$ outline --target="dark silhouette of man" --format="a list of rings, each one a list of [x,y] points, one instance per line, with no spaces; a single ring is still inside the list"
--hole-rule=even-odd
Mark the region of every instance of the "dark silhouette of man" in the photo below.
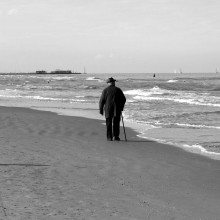
[[[115,86],[115,79],[111,77],[107,79],[108,86],[104,89],[100,98],[99,105],[100,114],[103,115],[104,111],[105,113],[106,122],[107,134],[107,140],[112,142],[113,138],[117,141],[120,141],[119,135],[120,133],[120,126],[121,112],[123,111],[126,100],[126,99],[121,89]]]

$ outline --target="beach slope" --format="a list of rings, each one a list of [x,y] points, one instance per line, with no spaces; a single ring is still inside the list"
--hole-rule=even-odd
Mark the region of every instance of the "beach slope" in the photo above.
[[[24,220],[49,219],[71,219],[106,220],[110,219],[121,220],[141,220],[145,219],[154,220],[220,220],[220,161],[212,160],[202,156],[186,152],[179,148],[138,138],[135,132],[127,128],[127,142],[123,140],[123,134],[121,134],[121,142],[107,142],[105,136],[105,127],[100,120],[88,119],[80,117],[64,116],[49,112],[33,110],[25,108],[18,108],[0,107],[0,219],[20,219]]]

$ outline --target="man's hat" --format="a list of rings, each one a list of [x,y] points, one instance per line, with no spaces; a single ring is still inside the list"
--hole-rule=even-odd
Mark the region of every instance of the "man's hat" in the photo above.
[[[106,82],[109,83],[117,81],[115,79],[111,77],[112,78],[108,78]]]

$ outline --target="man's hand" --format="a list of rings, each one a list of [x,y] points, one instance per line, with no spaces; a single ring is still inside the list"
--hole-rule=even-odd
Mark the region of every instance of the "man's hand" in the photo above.
[[[103,115],[103,110],[100,110],[100,114]]]

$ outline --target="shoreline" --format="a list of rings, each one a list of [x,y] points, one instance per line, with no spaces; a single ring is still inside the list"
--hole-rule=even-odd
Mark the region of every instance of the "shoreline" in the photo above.
[[[41,111],[46,111],[53,112],[59,115],[82,117],[93,119],[103,120],[103,123],[105,123],[104,117],[100,115],[96,104],[80,103],[62,103],[62,108],[57,106],[61,103],[43,101],[39,101],[33,100],[35,101],[28,100],[28,102],[24,102],[20,103],[16,100],[4,100],[1,105],[7,107],[17,107],[33,109]],[[214,160],[220,160],[220,152],[211,151],[197,144],[192,145],[182,144],[175,143],[167,141],[163,141],[162,139],[158,138],[147,137],[142,134],[146,133],[147,135],[148,130],[155,130],[159,128],[152,128],[151,126],[143,124],[139,124],[131,122],[126,121],[125,127],[130,128],[136,132],[138,137],[149,140],[158,142],[160,144],[167,144],[184,150],[193,154],[201,155],[205,157],[210,158]],[[145,132],[142,131],[145,130]]]
[[[0,141],[1,151],[0,158],[1,162],[0,167],[0,195],[4,212],[0,212],[1,218],[28,219],[92,219],[100,220],[105,219],[129,220],[134,219],[141,220],[147,217],[152,220],[165,220],[176,219],[181,220],[218,219],[220,215],[219,205],[220,201],[220,193],[219,189],[220,181],[219,168],[220,162],[195,154],[190,153],[173,146],[139,138],[134,130],[127,127],[128,141],[112,142],[106,141],[104,125],[101,120],[80,117],[59,115],[51,112],[18,107],[0,107],[0,117],[1,121],[0,130],[1,136]]]
[[[158,143],[163,144],[171,145],[178,148],[182,149],[187,152],[194,154],[195,154],[206,157],[213,160],[220,160],[220,156],[219,149],[216,153],[216,151],[210,151],[202,146],[198,144],[191,145],[185,144],[180,145],[180,144],[167,141],[163,141],[162,139],[152,138],[144,136],[142,135],[144,134],[138,134],[137,136],[144,139],[147,139],[158,142]],[[152,131],[154,129],[153,127]],[[156,127],[155,130],[157,129]]]

